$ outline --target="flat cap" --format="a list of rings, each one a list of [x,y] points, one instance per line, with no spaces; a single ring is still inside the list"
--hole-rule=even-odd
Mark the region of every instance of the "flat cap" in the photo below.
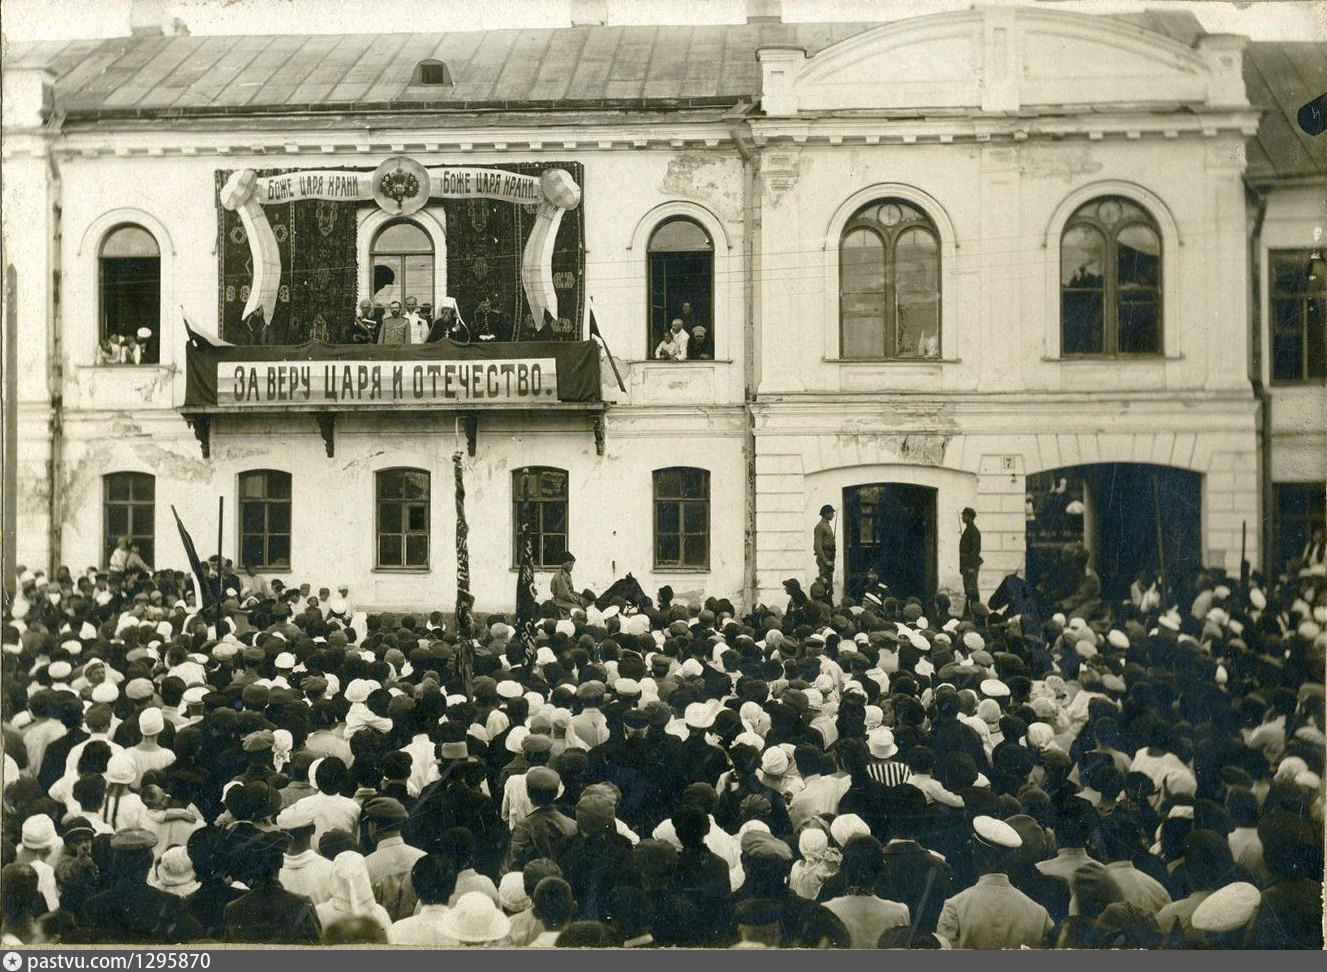
[[[1191,925],[1195,930],[1220,933],[1233,931],[1246,925],[1254,916],[1261,901],[1261,893],[1257,887],[1247,882],[1235,882],[1216,891],[1200,903],[1191,916]]]
[[[747,831],[742,835],[740,846],[742,854],[753,859],[763,859],[792,861],[792,851],[787,843],[772,835],[761,830],[753,829]]]
[[[526,776],[527,787],[533,787],[545,790],[556,790],[561,784],[561,778],[557,772],[546,766],[536,766],[527,771]]]
[[[118,850],[152,850],[157,844],[157,835],[151,831],[141,828],[128,828],[116,832],[111,838],[111,848]]]
[[[382,796],[367,800],[362,809],[369,820],[380,825],[388,825],[404,823],[408,815],[403,805],[397,800],[391,797]]]

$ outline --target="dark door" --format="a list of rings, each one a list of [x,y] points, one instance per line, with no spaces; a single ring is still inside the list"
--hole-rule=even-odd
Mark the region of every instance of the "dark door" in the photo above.
[[[936,490],[928,487],[903,484],[876,483],[845,488],[843,496],[846,580],[848,593],[855,594],[869,567],[876,566],[882,580],[896,596],[926,598],[935,590],[936,580],[935,548]]]

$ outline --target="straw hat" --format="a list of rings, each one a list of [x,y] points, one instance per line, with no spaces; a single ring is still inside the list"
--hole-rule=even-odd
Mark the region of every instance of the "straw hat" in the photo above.
[[[491,898],[482,892],[472,891],[462,895],[452,909],[443,916],[441,923],[444,934],[459,942],[476,943],[497,941],[506,937],[510,931],[511,921]]]

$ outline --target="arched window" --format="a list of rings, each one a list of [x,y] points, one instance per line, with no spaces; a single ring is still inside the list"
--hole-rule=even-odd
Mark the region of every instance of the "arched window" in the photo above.
[[[933,221],[923,212],[903,200],[876,200],[859,209],[846,223],[840,241],[840,301],[841,357],[859,359],[940,357],[940,263],[939,236]]]
[[[1067,355],[1153,355],[1162,353],[1161,277],[1162,257],[1161,235],[1155,220],[1145,209],[1125,197],[1110,196],[1092,200],[1077,209],[1064,226],[1060,247],[1062,354]]]
[[[708,570],[710,541],[710,473],[702,468],[673,467],[653,471],[654,509],[654,565],[656,569],[680,568]]]
[[[240,537],[240,564],[258,569],[289,569],[291,552],[292,478],[289,473],[277,470],[254,470],[241,473],[239,477]]]
[[[374,237],[371,248],[372,278],[372,298],[377,308],[384,309],[393,301],[405,301],[407,297],[414,297],[420,305],[433,303],[435,280],[435,253],[433,243],[427,232],[417,223],[411,220],[397,220],[384,225]]]
[[[160,250],[156,240],[149,231],[135,224],[122,224],[110,230],[102,241],[99,252],[100,317],[101,363],[158,364],[160,351],[160,293],[161,287]]]
[[[382,569],[424,570],[429,567],[430,511],[430,473],[423,469],[393,468],[377,472],[375,478],[376,516],[376,535],[375,568]]]
[[[516,526],[523,522],[530,524],[535,566],[542,569],[554,569],[560,566],[568,549],[569,519],[568,475],[565,470],[549,467],[523,467],[512,472],[513,517],[513,564],[519,564],[519,552],[516,548]]]
[[[139,555],[147,564],[154,564],[155,518],[155,478],[151,474],[131,472],[116,472],[103,476],[104,561],[108,565],[120,539],[128,539],[131,545],[137,545]]]
[[[656,352],[673,320],[681,320],[686,333],[685,358],[712,359],[714,345],[713,320],[714,246],[710,234],[697,222],[687,217],[675,217],[658,224],[648,242],[649,276],[649,344],[647,350],[652,357],[665,357]],[[697,327],[704,328],[703,335],[696,332]]]

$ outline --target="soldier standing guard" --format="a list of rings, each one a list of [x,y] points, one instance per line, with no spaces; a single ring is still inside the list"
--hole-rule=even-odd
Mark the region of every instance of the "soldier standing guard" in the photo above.
[[[813,550],[815,555],[819,579],[825,588],[826,598],[830,604],[833,599],[833,578],[836,555],[836,543],[833,524],[833,518],[836,512],[832,505],[826,504],[820,508],[820,521],[816,524],[813,534]]]

